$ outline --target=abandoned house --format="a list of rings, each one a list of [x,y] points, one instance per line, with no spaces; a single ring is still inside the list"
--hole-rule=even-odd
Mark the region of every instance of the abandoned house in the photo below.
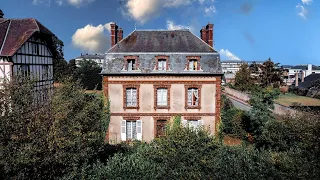
[[[106,137],[109,142],[120,143],[118,142],[137,139],[148,142],[157,137],[165,135],[165,125],[172,117],[180,115],[182,120],[183,125],[187,125],[191,127],[205,126],[213,136],[216,132],[217,125],[220,120],[220,110],[221,78],[223,75],[220,60],[220,56],[214,48],[213,31],[213,24],[209,24],[200,30],[201,39],[188,30],[135,30],[123,39],[123,30],[114,23],[111,26],[111,43],[112,47],[106,52],[104,65],[102,70],[104,95],[110,102],[110,108],[111,118]]]

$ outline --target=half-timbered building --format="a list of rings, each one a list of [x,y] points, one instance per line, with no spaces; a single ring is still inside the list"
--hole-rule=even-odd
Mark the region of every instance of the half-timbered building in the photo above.
[[[200,30],[201,39],[188,30],[136,30],[129,34],[126,38],[122,39],[123,32],[121,28],[119,30],[116,24],[111,24],[111,42],[112,47],[106,53],[104,66],[101,74],[103,75],[103,87],[105,96],[110,102],[110,108],[111,118],[107,133],[107,139],[111,142],[117,143],[134,139],[148,141],[165,134],[164,128],[166,123],[175,116],[181,115],[183,124],[193,127],[205,126],[214,136],[220,119],[220,104],[221,78],[223,74],[220,61],[220,56],[213,47],[213,24],[209,24]]]
[[[5,19],[1,10],[0,11],[0,86],[6,80],[10,80],[13,76],[18,75],[32,77],[36,82],[36,91],[42,95],[38,97],[40,100],[46,98],[47,91],[53,89],[53,70],[52,39],[53,33],[44,26],[38,21],[32,18],[24,19]]]

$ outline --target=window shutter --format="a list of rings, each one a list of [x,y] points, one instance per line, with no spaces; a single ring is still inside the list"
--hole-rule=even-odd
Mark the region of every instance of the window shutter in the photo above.
[[[142,138],[142,121],[141,120],[137,120],[136,123],[137,123],[136,128],[137,136],[137,140],[140,140],[141,142]]]
[[[128,60],[128,69],[127,67],[128,71],[132,71],[132,61],[130,60]]]
[[[126,141],[126,120],[122,120],[121,123],[121,139],[122,141]]]
[[[166,69],[167,67],[167,61],[163,61],[163,70],[168,70]]]
[[[183,120],[182,122],[182,126],[185,127],[187,127],[188,121],[187,120]]]

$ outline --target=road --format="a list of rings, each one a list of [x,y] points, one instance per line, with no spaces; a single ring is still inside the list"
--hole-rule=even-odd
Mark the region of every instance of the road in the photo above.
[[[248,105],[241,102],[227,95],[227,96],[231,101],[236,108],[246,111],[250,111],[251,107],[252,106],[248,106]]]

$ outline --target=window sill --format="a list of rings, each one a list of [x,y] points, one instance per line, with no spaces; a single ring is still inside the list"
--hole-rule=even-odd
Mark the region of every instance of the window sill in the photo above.
[[[154,109],[156,110],[157,109],[170,109],[170,106],[156,106]]]
[[[137,109],[137,110],[141,107],[136,106],[134,107],[130,106],[126,106],[122,108],[124,108],[124,110],[129,109]]]
[[[199,106],[186,106],[185,109],[201,109],[201,106],[197,105]]]

